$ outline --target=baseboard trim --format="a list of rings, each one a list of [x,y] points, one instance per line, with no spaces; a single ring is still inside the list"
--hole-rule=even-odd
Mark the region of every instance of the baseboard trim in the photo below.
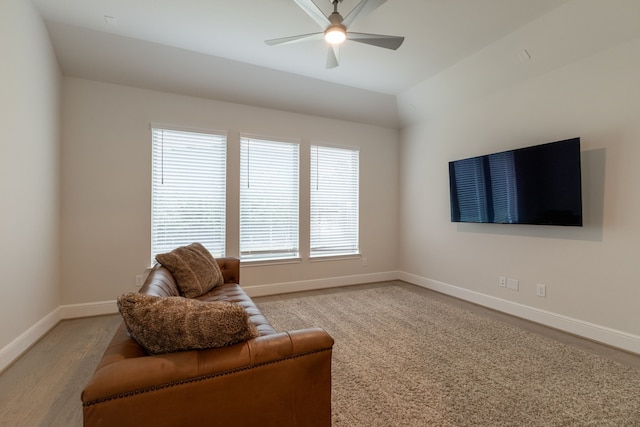
[[[0,350],[0,374],[41,338],[62,320],[113,314],[118,313],[116,300],[108,301],[66,305],[62,305],[57,308]],[[270,295],[359,284],[373,282],[391,281],[397,279],[397,272],[386,272],[362,275],[328,278],[322,279],[243,287],[249,296],[253,297]]]
[[[39,340],[62,320],[96,316],[117,313],[118,311],[115,301],[109,301],[68,305],[64,305],[60,306],[47,315],[7,345],[0,350],[0,374],[6,369]]]
[[[413,284],[502,312],[576,335],[636,354],[640,354],[640,336],[631,334],[555,313],[491,296],[412,274],[400,272],[397,279]]]
[[[243,286],[243,288],[250,297],[258,297],[296,292],[331,288],[361,284],[397,280],[398,272],[394,271],[375,273],[368,274],[327,278],[310,280],[261,285],[257,285]]]
[[[59,307],[39,321],[0,350],[0,374],[7,368],[34,344],[50,330],[61,320]]]
[[[68,305],[64,305],[59,307],[61,319],[73,319],[78,318],[112,314],[118,313],[118,310],[115,299],[111,301],[107,301],[88,303]]]
[[[640,354],[640,336],[627,333],[558,314],[480,293],[463,288],[404,272],[391,271],[378,273],[261,285],[254,285],[242,287],[250,297],[257,297],[370,283],[399,280],[448,295],[505,313],[570,333],[636,354]],[[0,350],[0,374],[50,330],[61,320],[119,313],[115,300],[81,304],[65,305],[58,307]]]

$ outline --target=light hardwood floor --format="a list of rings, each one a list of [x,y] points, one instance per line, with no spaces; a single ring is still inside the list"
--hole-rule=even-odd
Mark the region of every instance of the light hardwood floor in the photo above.
[[[121,320],[120,315],[104,316],[62,321],[11,366],[0,375],[0,426],[47,426],[74,427],[82,425],[82,410],[80,394],[92,374]],[[395,282],[400,286],[467,309],[471,311],[509,323],[567,344],[573,345],[640,370],[640,356],[615,349],[520,319],[402,282]],[[385,286],[389,283],[380,283],[308,292],[315,293],[327,293],[342,292],[347,289],[365,288]],[[297,294],[255,298],[256,302],[277,298],[289,298]]]
[[[51,426],[69,427],[82,426],[82,408],[80,393],[91,376],[121,320],[120,314],[62,321],[13,364],[0,375],[0,426],[22,427]]]

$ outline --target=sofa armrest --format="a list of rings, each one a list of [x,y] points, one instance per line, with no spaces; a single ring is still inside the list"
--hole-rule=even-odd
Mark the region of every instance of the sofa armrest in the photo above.
[[[221,258],[216,258],[216,260],[224,278],[224,283],[233,283],[240,284],[240,261],[238,258],[230,257],[219,257]]]
[[[115,336],[95,374],[82,393],[84,426],[103,425],[135,426],[144,425],[206,425],[210,426],[247,425],[292,425],[328,426],[331,422],[331,358],[333,339],[321,329],[308,329],[263,336],[227,347],[142,357],[132,348],[127,347],[126,329],[121,328]]]

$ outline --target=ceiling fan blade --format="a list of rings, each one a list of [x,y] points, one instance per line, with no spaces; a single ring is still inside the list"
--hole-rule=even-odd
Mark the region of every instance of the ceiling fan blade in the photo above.
[[[330,45],[328,51],[327,61],[326,68],[329,69],[337,67],[339,64],[339,47],[335,45]]]
[[[362,43],[384,48],[394,50],[398,49],[402,44],[404,40],[404,37],[393,36],[373,34],[361,33],[347,32],[347,39]]]
[[[324,36],[324,33],[311,33],[307,34],[287,37],[267,40],[265,40],[265,43],[270,46],[286,44],[312,40],[322,40]]]
[[[361,0],[351,11],[344,19],[342,23],[348,27],[356,22],[386,2],[388,0]]]
[[[331,23],[327,17],[323,13],[312,0],[293,0],[297,5],[322,28],[324,29],[330,25]]]

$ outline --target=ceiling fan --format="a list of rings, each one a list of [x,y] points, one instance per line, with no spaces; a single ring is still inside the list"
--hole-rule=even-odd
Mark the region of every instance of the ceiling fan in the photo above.
[[[324,32],[313,33],[268,40],[264,42],[269,45],[278,45],[313,40],[326,40],[329,46],[326,68],[333,68],[339,66],[339,45],[346,40],[350,40],[375,46],[394,50],[398,49],[404,41],[404,37],[362,33],[348,31],[349,27],[368,14],[386,2],[388,0],[361,0],[346,17],[342,17],[338,10],[338,6],[343,0],[329,0],[333,6],[334,12],[327,18],[312,0],[293,0],[298,6],[323,28]]]

